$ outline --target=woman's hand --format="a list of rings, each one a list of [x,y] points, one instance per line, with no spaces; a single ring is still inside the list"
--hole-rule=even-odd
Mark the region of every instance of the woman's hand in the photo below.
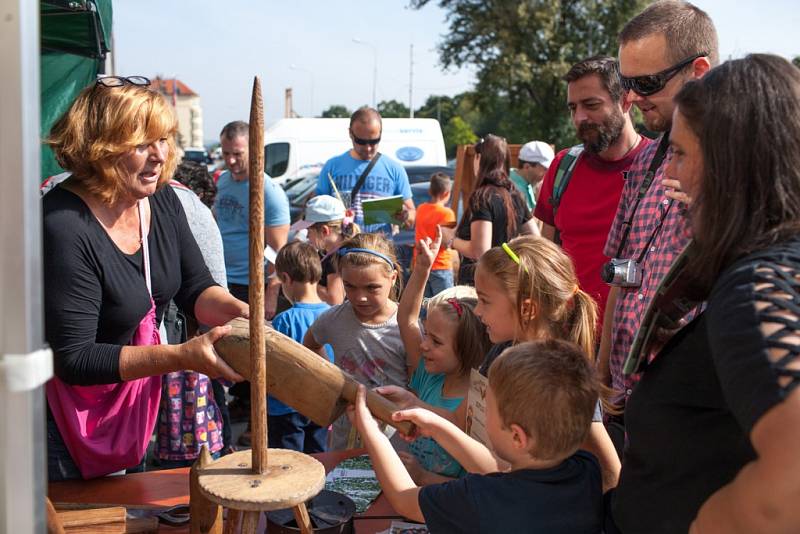
[[[180,345],[181,365],[183,369],[192,370],[206,375],[212,378],[221,377],[234,382],[239,382],[245,379],[231,368],[219,355],[214,348],[214,343],[230,332],[231,327],[226,325],[213,328],[203,335],[194,338]]]
[[[446,248],[450,248],[455,237],[456,232],[456,228],[451,228],[444,226],[438,225],[438,233],[441,237],[439,241],[440,245],[442,245]]]
[[[374,391],[395,404],[402,410],[420,406],[420,400],[414,393],[402,387],[391,385],[375,387],[373,391]]]

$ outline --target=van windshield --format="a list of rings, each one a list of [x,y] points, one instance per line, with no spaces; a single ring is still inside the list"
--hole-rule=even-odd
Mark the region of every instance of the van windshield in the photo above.
[[[265,172],[271,177],[279,177],[286,173],[289,161],[290,145],[286,142],[269,143],[265,147]]]

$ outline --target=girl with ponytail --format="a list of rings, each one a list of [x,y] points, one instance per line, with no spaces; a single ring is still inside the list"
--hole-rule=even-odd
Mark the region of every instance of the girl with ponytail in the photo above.
[[[540,339],[558,339],[572,342],[581,348],[587,359],[593,360],[596,348],[595,335],[598,315],[596,302],[580,288],[571,260],[560,248],[547,239],[535,236],[521,236],[491,249],[481,256],[475,272],[475,283],[478,299],[475,313],[485,325],[490,339],[495,345],[488,353],[481,368],[481,373],[486,374],[490,365],[503,350],[512,344]],[[616,486],[620,468],[620,461],[602,423],[602,418],[598,406],[587,441],[582,447],[596,455],[602,467],[604,491]],[[606,401],[600,400],[607,407]]]

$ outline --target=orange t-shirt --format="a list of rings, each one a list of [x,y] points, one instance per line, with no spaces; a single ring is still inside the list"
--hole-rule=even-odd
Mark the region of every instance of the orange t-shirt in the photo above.
[[[415,244],[421,239],[427,237],[434,239],[436,235],[437,225],[456,222],[456,218],[454,212],[448,207],[432,203],[424,203],[419,206],[416,211],[415,230]],[[432,270],[446,270],[451,269],[451,259],[449,250],[441,248],[432,266]],[[416,258],[417,250],[415,246],[414,251],[414,261]]]

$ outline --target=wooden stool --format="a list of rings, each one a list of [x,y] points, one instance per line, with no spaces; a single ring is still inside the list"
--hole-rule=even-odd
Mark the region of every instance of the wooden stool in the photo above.
[[[312,534],[312,527],[305,503],[317,495],[325,486],[325,471],[323,465],[312,457],[292,450],[268,449],[268,469],[264,475],[255,474],[252,469],[250,451],[240,451],[213,461],[204,447],[203,453],[191,470],[191,533],[196,534],[222,534],[222,507],[227,508],[228,512],[224,530],[225,534],[236,532],[241,521],[241,534],[255,534],[261,512],[293,508],[295,519],[303,534]]]

